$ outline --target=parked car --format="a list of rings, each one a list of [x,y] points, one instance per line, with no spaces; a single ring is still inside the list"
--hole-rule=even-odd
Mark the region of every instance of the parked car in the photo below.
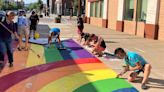
[[[5,11],[0,11],[0,21],[3,21],[5,19],[6,13]]]

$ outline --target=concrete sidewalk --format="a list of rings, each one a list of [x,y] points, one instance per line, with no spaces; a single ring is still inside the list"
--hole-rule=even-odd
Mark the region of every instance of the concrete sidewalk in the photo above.
[[[140,87],[140,83],[131,83],[141,92],[153,92],[157,91],[159,92],[163,92],[164,88],[164,73],[163,75],[164,67],[164,45],[164,41],[162,41],[147,39],[124,33],[115,31],[116,30],[105,29],[107,28],[102,28],[95,26],[87,24],[85,24],[85,27],[84,32],[94,33],[97,35],[99,35],[104,38],[107,45],[108,50],[112,53],[115,49],[115,48],[120,47],[124,48],[127,51],[134,51],[138,53],[144,57],[148,62],[152,64],[152,73],[151,73],[149,82],[148,86],[150,86],[150,89],[143,91]],[[76,24],[76,18],[75,18],[72,20],[69,19],[69,16],[65,17],[63,17],[62,22],[63,23],[57,24],[59,23],[54,23],[54,21],[52,17],[48,18],[48,17],[41,19],[40,24],[41,25],[46,25],[50,28],[57,27],[61,28],[61,37],[64,38],[77,38],[77,36],[76,29],[77,31]],[[119,72],[123,63],[122,61],[118,60],[114,61],[110,59],[100,58],[102,61],[110,67],[117,72]],[[48,28],[46,31],[45,27],[40,26],[38,29],[39,31],[43,33],[44,32],[40,30],[44,30],[45,34],[48,32]]]

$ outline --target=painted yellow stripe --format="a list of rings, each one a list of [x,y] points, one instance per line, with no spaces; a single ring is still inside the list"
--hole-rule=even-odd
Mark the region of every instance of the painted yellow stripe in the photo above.
[[[116,73],[113,70],[109,69],[98,69],[100,70],[96,70],[86,71],[82,72],[68,76],[64,77],[60,79],[50,83],[38,91],[41,92],[57,92],[55,91],[60,92],[71,92],[76,89],[85,84],[99,80],[102,80],[110,78],[114,78],[116,77]]]
[[[44,47],[40,45],[32,44],[31,43],[31,48],[32,50],[29,51],[29,55],[27,60],[26,67],[30,67],[42,64],[43,64],[47,63],[45,62],[44,51]],[[40,58],[37,57],[37,54],[41,55],[40,56]],[[33,53],[32,49],[33,50],[35,51]]]

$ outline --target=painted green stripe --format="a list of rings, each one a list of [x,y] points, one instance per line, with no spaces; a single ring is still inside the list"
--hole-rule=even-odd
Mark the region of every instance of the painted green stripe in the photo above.
[[[115,78],[113,79],[108,79],[97,81],[90,83],[87,84],[82,86],[72,92],[112,92],[112,91],[124,88],[132,88],[132,85],[130,84],[126,81],[122,79]]]
[[[58,61],[64,60],[59,51],[56,46],[55,48],[53,44],[50,48],[45,47],[44,49],[45,51],[45,55],[46,63],[48,63]]]

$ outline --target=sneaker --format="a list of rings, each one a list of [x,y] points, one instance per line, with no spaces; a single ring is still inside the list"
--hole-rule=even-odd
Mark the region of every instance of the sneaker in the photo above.
[[[22,51],[22,48],[20,47],[16,48],[19,50],[17,51]]]
[[[29,49],[30,48],[26,47],[25,46],[24,51],[28,51]]]
[[[148,87],[144,84],[142,84],[141,87],[143,90],[148,89]]]
[[[34,40],[37,40],[35,39],[37,38],[33,37]]]
[[[13,67],[13,63],[10,63],[9,66],[10,68]]]
[[[0,69],[1,71],[4,67],[4,64],[2,63],[0,63]]]

